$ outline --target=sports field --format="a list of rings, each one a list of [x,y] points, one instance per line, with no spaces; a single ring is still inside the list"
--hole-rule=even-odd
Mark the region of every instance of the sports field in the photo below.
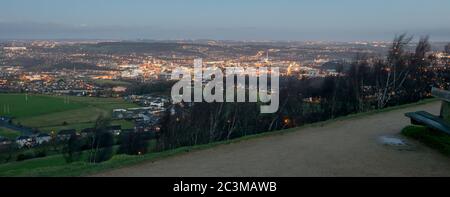
[[[82,108],[86,106],[85,104],[78,102],[65,102],[64,97],[55,97],[35,95],[25,94],[0,94],[0,115],[5,115],[12,116],[16,118],[24,118],[59,112]]]
[[[42,95],[20,94],[0,94],[0,116],[7,116],[14,117],[14,123],[23,125],[28,127],[37,128],[43,132],[57,131],[63,129],[78,129],[78,130],[92,126],[94,122],[99,115],[110,116],[113,108],[123,108],[136,107],[136,105],[126,102],[119,98],[103,98],[81,97],[54,96]],[[125,121],[117,121],[112,124],[119,124],[126,128],[132,127],[132,123]]]

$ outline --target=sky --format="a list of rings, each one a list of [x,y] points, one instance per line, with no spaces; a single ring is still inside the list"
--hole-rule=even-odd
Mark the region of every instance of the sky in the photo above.
[[[0,0],[0,39],[149,39],[162,40],[185,39],[207,39],[261,41],[273,40],[294,41],[319,40],[330,41],[383,40],[390,40],[397,34],[408,33],[417,37],[429,34],[432,40],[441,41],[450,41],[450,1],[446,0],[292,0]]]

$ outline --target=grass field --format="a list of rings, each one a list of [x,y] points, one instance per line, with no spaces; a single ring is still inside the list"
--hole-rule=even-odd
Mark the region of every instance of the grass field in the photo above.
[[[20,134],[18,131],[16,131],[12,130],[7,128],[1,127],[0,128],[0,136],[9,138],[13,139],[21,135]]]
[[[53,97],[37,95],[15,94],[0,94],[0,115],[5,115],[12,116],[16,118],[22,118],[33,117],[41,115],[70,110],[82,108],[86,106],[85,104],[72,102],[73,103],[65,103],[64,97]]]
[[[92,126],[99,115],[110,117],[113,109],[118,108],[124,108],[137,107],[137,105],[126,102],[122,99],[112,98],[72,97],[55,96],[39,95],[10,94],[0,94],[0,115],[11,116],[15,118],[14,123],[23,125],[28,127],[37,128],[43,132],[57,131],[61,129],[67,129],[71,128],[80,130]],[[120,124],[125,128],[129,128],[131,123],[126,121],[117,121],[112,124]]]

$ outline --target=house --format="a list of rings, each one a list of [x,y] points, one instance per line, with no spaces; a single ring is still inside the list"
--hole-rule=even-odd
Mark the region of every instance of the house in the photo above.
[[[28,147],[32,147],[34,145],[34,141],[32,137],[28,136],[20,136],[16,138],[16,142],[19,148]]]
[[[0,121],[3,122],[7,122],[11,120],[11,118],[4,116],[0,116]]]
[[[115,86],[117,87],[113,87],[112,90],[113,92],[117,93],[121,93],[126,92],[127,88],[128,87],[120,86]]]
[[[68,130],[63,130],[59,131],[57,136],[58,140],[64,141],[65,140],[69,140],[71,136],[76,134],[76,130],[74,129],[66,129]]]
[[[112,115],[113,119],[121,119],[125,118],[125,113],[128,111],[124,109],[113,109],[113,111]]]
[[[10,139],[0,136],[0,145],[8,145],[12,143]]]
[[[49,134],[45,133],[41,133],[39,134],[35,137],[36,144],[37,143],[39,145],[50,142],[52,138]]]
[[[138,114],[139,119],[138,117],[137,120],[138,121],[147,122],[151,121],[151,119],[148,115],[142,114]]]

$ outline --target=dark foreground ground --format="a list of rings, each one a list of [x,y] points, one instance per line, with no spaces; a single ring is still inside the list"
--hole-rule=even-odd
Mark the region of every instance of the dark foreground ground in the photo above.
[[[450,176],[450,159],[431,149],[417,142],[400,136],[400,131],[410,122],[403,114],[410,111],[424,110],[438,114],[440,105],[439,101],[428,104],[365,116],[329,123],[319,127],[302,128],[294,132],[254,139],[233,144],[223,145],[205,150],[201,150],[153,162],[149,162],[138,165],[106,172],[94,176],[221,176],[350,176]],[[403,140],[404,144],[396,144],[399,140]]]

